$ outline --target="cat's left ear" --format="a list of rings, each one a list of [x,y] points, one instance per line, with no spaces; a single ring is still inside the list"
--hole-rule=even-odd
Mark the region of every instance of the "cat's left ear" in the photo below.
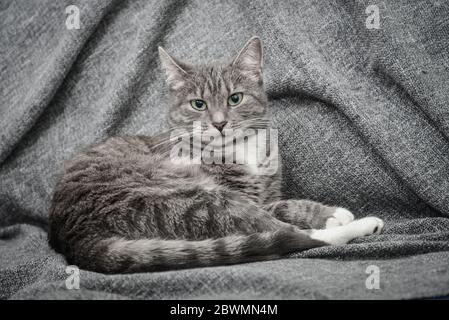
[[[191,70],[190,66],[170,56],[162,47],[158,47],[159,55],[162,67],[165,71],[166,76],[166,80],[168,87],[172,90],[178,90],[184,86],[189,76],[188,72]]]
[[[263,62],[263,52],[261,40],[257,37],[253,37],[248,41],[240,51],[232,63],[233,68],[235,68],[245,77],[252,80],[260,82],[263,80],[262,72]]]

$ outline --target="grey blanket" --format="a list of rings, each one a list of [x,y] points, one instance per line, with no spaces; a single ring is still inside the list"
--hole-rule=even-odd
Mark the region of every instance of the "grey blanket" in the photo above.
[[[61,1],[1,0],[0,10],[0,298],[27,299],[54,298],[119,298],[174,299],[226,298],[243,299],[274,298],[294,299],[415,298],[449,295],[449,6],[447,1],[361,1],[120,1]],[[106,275],[80,270],[80,290],[66,288],[66,261],[48,246],[46,233],[49,202],[62,163],[81,147],[108,136],[120,134],[154,134],[166,128],[164,120],[166,113],[165,91],[156,48],[161,45],[175,56],[194,62],[229,56],[254,34],[264,41],[266,83],[275,124],[278,128],[284,167],[284,196],[290,198],[306,198],[349,208],[358,217],[377,215],[386,220],[386,229],[382,235],[359,239],[346,246],[318,248],[278,260],[232,266],[127,275]],[[66,7],[72,3],[79,8],[80,29],[68,29]],[[379,10],[379,28],[373,28],[372,9],[368,5],[376,5]]]

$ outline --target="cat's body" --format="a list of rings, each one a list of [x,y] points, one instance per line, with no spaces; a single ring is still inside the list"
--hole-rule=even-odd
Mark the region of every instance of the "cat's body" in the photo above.
[[[65,173],[56,186],[50,216],[50,244],[67,257],[68,261],[86,269],[109,273],[149,271],[230,264],[278,258],[288,253],[331,244],[343,244],[357,237],[380,232],[383,226],[382,220],[375,218],[366,218],[355,221],[350,211],[305,200],[281,200],[281,176],[277,148],[272,149],[270,155],[263,164],[220,163],[216,164],[174,162],[169,151],[175,142],[162,135],[154,138],[144,136],[114,137],[84,150],[67,163]],[[229,66],[193,68],[174,60],[161,50],[161,57],[166,73],[172,100],[169,122],[172,128],[186,128],[194,121],[199,121],[220,136],[226,129],[255,128],[269,129],[265,94],[263,90],[261,69],[262,55],[260,40],[253,37]],[[254,139],[249,137],[249,154],[255,154]],[[236,154],[242,145],[237,143]]]

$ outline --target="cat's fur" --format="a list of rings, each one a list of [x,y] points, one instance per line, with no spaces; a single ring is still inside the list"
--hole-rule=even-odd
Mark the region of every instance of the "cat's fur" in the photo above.
[[[91,146],[73,157],[67,164],[64,175],[56,185],[50,215],[50,245],[66,256],[68,262],[90,270],[108,273],[137,272],[231,264],[278,258],[293,252],[331,244],[343,244],[355,238],[381,232],[383,221],[372,217],[354,221],[353,215],[345,209],[327,206],[307,200],[281,200],[280,188],[281,176],[276,151],[267,165],[279,169],[272,172],[259,172],[265,167],[240,164],[192,164],[174,163],[169,158],[170,141],[163,134],[157,137],[133,136],[108,138],[105,142]],[[253,37],[228,65],[192,66],[175,60],[160,47],[160,58],[165,71],[171,99],[169,117],[170,128],[188,127],[198,120],[207,128],[213,128],[212,123],[227,121],[226,128],[268,127],[267,99],[263,86],[261,41]],[[227,97],[236,92],[243,92],[244,98],[238,107],[227,107]],[[199,98],[208,102],[206,111],[194,111],[188,101]]]

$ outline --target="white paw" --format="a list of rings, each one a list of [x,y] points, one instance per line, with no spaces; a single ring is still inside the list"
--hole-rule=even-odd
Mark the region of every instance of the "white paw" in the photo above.
[[[359,220],[354,221],[352,224],[354,228],[356,228],[360,235],[361,236],[366,236],[374,234],[380,234],[382,231],[384,227],[384,222],[380,219],[376,217],[367,217]]]
[[[325,228],[331,228],[339,226],[347,225],[348,224],[354,220],[354,216],[349,210],[342,208],[336,208],[335,212],[333,213],[333,217],[328,218],[326,222]]]
[[[362,219],[353,221],[345,225],[341,226],[337,226],[333,228],[316,230],[312,230],[311,234],[311,238],[315,239],[320,240],[329,244],[336,245],[340,245],[345,244],[354,239],[359,237],[368,236],[374,234],[380,234],[384,226],[384,222],[380,219],[375,217],[368,217]]]

